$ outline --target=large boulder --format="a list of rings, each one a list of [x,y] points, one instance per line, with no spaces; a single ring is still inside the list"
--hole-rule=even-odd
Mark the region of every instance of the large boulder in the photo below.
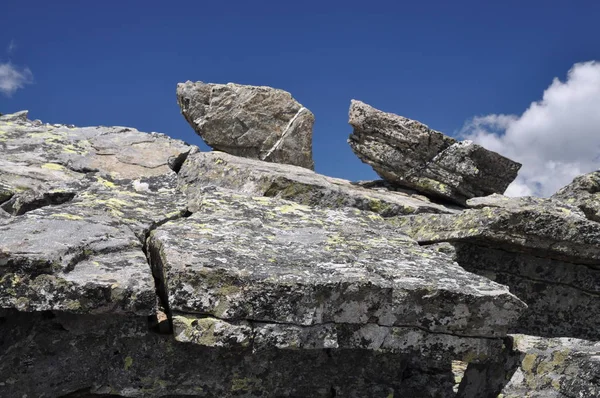
[[[572,183],[564,187],[552,196],[553,199],[561,200],[578,207],[583,211],[590,220],[600,222],[600,170],[574,178]]]
[[[297,102],[288,92],[268,87],[233,84],[217,84],[188,81],[177,85],[177,99],[183,115],[192,127],[203,139],[212,148],[238,156],[252,158],[272,162],[290,164],[312,169],[314,165],[312,157],[312,131],[314,116],[309,110]]]
[[[509,159],[469,141],[458,142],[454,139],[432,129],[417,121],[393,114],[380,111],[360,101],[352,100],[349,113],[349,122],[353,128],[353,132],[350,136],[348,142],[355,153],[362,161],[370,165],[384,179],[398,185],[409,187],[424,193],[463,205],[470,198],[504,192],[510,183],[514,180],[521,165]]]

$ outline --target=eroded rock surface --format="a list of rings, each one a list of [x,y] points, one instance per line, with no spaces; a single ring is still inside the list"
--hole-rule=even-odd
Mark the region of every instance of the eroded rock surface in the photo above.
[[[446,199],[459,204],[464,204],[466,200],[475,197],[504,192],[510,183],[514,180],[521,165],[496,153],[486,149],[469,141],[458,142],[454,139],[432,129],[417,121],[393,114],[380,111],[360,101],[352,100],[349,115],[349,122],[354,128],[348,142],[355,153],[362,161],[370,165],[384,179],[398,185],[409,187],[429,195]]]
[[[564,187],[552,196],[553,199],[561,200],[578,207],[583,211],[590,220],[600,222],[600,171],[596,171],[591,173],[584,175],[575,178],[572,183]]]
[[[232,83],[218,84],[188,81],[177,85],[177,98],[182,113],[191,126],[204,140],[212,148],[238,156],[252,158],[272,162],[290,164],[312,169],[314,165],[312,157],[312,129],[314,122],[313,114],[295,100],[288,92],[268,87],[241,85]]]

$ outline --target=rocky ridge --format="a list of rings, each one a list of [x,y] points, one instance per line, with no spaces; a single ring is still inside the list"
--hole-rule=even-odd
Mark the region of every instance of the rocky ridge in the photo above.
[[[0,117],[0,354],[0,396],[71,397],[117,396],[130,397],[221,396],[476,397],[516,396],[596,397],[600,392],[596,313],[598,304],[600,230],[593,217],[595,175],[580,178],[552,199],[508,198],[498,195],[467,199],[488,188],[473,176],[449,179],[467,181],[471,188],[458,184],[451,204],[438,201],[442,196],[416,184],[354,183],[317,174],[302,165],[276,157],[260,160],[261,155],[241,156],[230,145],[209,153],[163,135],[119,127],[78,127],[30,121],[24,112]],[[214,132],[228,131],[232,118],[256,121],[245,140],[262,139],[261,131],[279,131],[270,118],[258,119],[253,109],[185,103],[182,90],[215,90],[235,104],[258,90],[249,86],[188,84],[178,86],[178,100],[188,121],[211,112]],[[479,150],[462,152],[465,163],[474,152],[478,170],[494,170],[503,158]],[[289,97],[280,93],[263,103],[263,113],[276,113]],[[419,128],[445,142],[450,138]],[[289,136],[305,149],[304,138]],[[447,170],[435,177],[446,184]],[[503,191],[506,180],[491,190]]]

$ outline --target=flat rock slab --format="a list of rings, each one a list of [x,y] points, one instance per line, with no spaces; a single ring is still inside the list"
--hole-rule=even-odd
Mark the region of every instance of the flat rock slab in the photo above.
[[[198,210],[191,217],[167,223],[154,230],[149,237],[151,260],[157,278],[162,279],[171,311],[210,316],[227,321],[251,321],[309,326],[331,323],[407,327],[460,336],[487,337],[503,336],[525,306],[503,286],[464,271],[446,256],[420,247],[408,237],[398,233],[378,216],[356,210],[334,211],[314,209],[291,202],[267,198],[252,198],[218,192],[208,192],[194,205]]]
[[[355,153],[362,161],[370,165],[384,179],[392,183],[409,187],[429,195],[445,199],[463,205],[468,198],[504,192],[508,186],[516,177],[520,164],[468,141],[459,142],[417,121],[393,114],[380,111],[362,102],[353,100],[349,111],[349,122],[353,128],[353,132],[350,136],[348,142]]]
[[[148,134],[121,127],[78,128],[62,125],[50,125],[28,120],[24,112],[0,118],[0,144],[3,150],[0,165],[0,267],[0,308],[15,308],[21,311],[62,311],[82,314],[95,313],[126,313],[146,316],[154,312],[156,305],[155,285],[144,250],[145,238],[149,230],[163,222],[186,215],[186,200],[176,192],[176,174],[168,167],[169,159],[187,153],[192,147],[159,134]]]
[[[269,196],[294,201],[308,206],[335,209],[350,207],[374,212],[386,217],[405,214],[432,213],[452,213],[461,211],[456,207],[437,204],[420,195],[404,193],[381,189],[369,189],[345,180],[324,176],[297,166],[263,162],[259,160],[243,158],[216,151],[216,152],[197,152],[189,155],[178,173],[179,188],[190,198],[201,195],[206,187],[214,186],[253,196]]]
[[[147,315],[152,313],[156,303],[153,280],[139,240],[130,229],[111,226],[92,218],[85,219],[53,207],[53,211],[35,211],[14,219],[9,223],[0,226],[0,308],[15,308],[21,311],[66,311],[78,313],[123,312]]]
[[[492,195],[488,197],[472,199],[467,203],[474,208],[456,214],[446,215],[434,215],[424,214],[393,218],[393,222],[404,232],[422,244],[459,241],[475,243],[511,251],[522,252],[550,259],[596,266],[600,265],[600,224],[590,221],[575,207],[556,200],[536,198],[510,198],[499,195]]]
[[[312,157],[312,129],[314,121],[314,115],[295,100],[288,92],[268,87],[233,84],[217,84],[188,81],[177,85],[177,99],[183,115],[192,127],[204,140],[212,148],[238,156],[258,159],[278,163],[290,164],[312,169],[314,165]]]
[[[18,117],[8,117],[0,120],[0,148],[2,155],[0,162],[0,208],[14,215],[19,215],[43,205],[56,205],[72,199],[75,194],[89,185],[89,174],[114,179],[135,179],[160,176],[171,172],[168,164],[169,158],[178,156],[189,151],[192,147],[179,140],[171,139],[162,134],[154,133],[149,134],[125,127],[78,127],[57,124],[51,125]]]
[[[564,187],[552,196],[553,199],[557,199],[576,206],[592,221],[600,222],[600,171],[596,171],[575,178],[572,183]]]

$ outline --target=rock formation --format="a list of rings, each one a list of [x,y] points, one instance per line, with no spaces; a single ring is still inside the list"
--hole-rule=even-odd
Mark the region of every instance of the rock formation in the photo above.
[[[312,113],[292,98],[288,92],[274,88],[232,84],[211,84],[189,81],[177,85],[177,98],[182,113],[191,126],[204,140],[212,148],[238,156],[263,160],[270,162],[285,163],[313,169],[314,165],[312,157],[312,128],[315,120]]]
[[[41,124],[22,113],[0,116],[0,397],[272,397],[498,397],[596,397],[600,395],[598,325],[600,278],[600,226],[589,213],[594,192],[589,183],[574,183],[551,199],[454,196],[453,205],[435,202],[441,195],[415,184],[409,189],[382,182],[356,183],[324,176],[274,157],[269,162],[216,151],[206,153],[168,136],[121,127],[86,127]],[[431,153],[453,147],[445,137],[409,120],[431,138]],[[229,128],[231,109],[216,106],[209,117]],[[492,170],[499,162],[496,154],[477,157],[477,169]],[[239,86],[227,85],[218,89],[236,91]],[[212,86],[185,84],[203,90]]]
[[[592,221],[600,222],[600,170],[584,175],[575,178],[572,183],[563,188],[553,195],[552,197],[556,199],[565,201],[578,207]]]
[[[362,102],[353,100],[349,112],[349,122],[354,128],[348,142],[355,153],[362,161],[370,165],[384,179],[394,184],[411,188],[432,196],[441,198],[463,205],[466,200],[475,197],[504,192],[510,183],[514,180],[521,165],[494,152],[488,150],[469,141],[458,142],[454,139],[429,128],[420,122],[389,113],[382,112]]]

